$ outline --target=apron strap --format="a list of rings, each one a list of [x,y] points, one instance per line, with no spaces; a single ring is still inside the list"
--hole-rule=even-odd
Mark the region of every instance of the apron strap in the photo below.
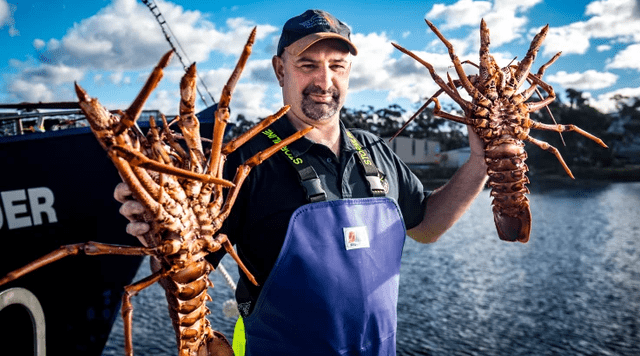
[[[385,189],[381,181],[379,171],[373,162],[371,156],[366,148],[362,146],[352,133],[346,129],[346,134],[349,139],[356,150],[358,159],[363,170],[371,192],[373,197],[381,197],[386,196]]]
[[[286,161],[290,163],[296,171],[301,184],[307,194],[307,200],[312,203],[317,202],[326,201],[327,195],[322,185],[317,173],[307,160],[303,160],[297,162],[284,152],[284,147],[282,153],[287,157]],[[381,181],[380,174],[371,157],[367,149],[363,147],[351,132],[346,130],[347,136],[357,152],[358,162],[364,173],[373,197],[381,197],[386,196],[385,189]],[[277,138],[277,134],[272,128],[261,132],[267,136],[275,134]],[[274,145],[277,141],[272,140]]]

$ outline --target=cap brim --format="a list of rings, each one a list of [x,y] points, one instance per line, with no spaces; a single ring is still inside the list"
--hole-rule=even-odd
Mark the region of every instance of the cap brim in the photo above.
[[[298,56],[306,50],[315,43],[321,40],[328,39],[337,39],[341,40],[347,44],[352,55],[357,55],[357,49],[353,43],[346,38],[338,34],[329,32],[323,32],[319,33],[314,33],[306,36],[298,40],[284,49],[293,55]]]

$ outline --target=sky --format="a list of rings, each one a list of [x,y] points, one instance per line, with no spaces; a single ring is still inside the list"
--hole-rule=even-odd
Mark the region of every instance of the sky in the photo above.
[[[427,26],[424,19],[432,21],[453,45],[460,59],[478,62],[480,20],[484,18],[490,30],[491,52],[501,67],[523,58],[533,37],[546,23],[551,27],[532,68],[534,72],[560,50],[561,57],[548,68],[543,79],[552,86],[562,100],[568,87],[582,92],[590,105],[604,112],[615,111],[614,94],[640,98],[640,0],[562,1],[540,0],[506,0],[366,1],[238,1],[231,3],[215,1],[154,0],[181,48],[180,53],[187,65],[196,62],[200,79],[206,86],[199,87],[204,99],[197,102],[198,111],[217,101],[252,28],[257,26],[257,38],[252,54],[231,102],[232,117],[241,113],[251,120],[269,115],[282,106],[281,92],[272,69],[271,62],[284,21],[311,8],[324,9],[349,25],[359,54],[354,58],[346,107],[356,109],[385,107],[397,103],[410,113],[438,89],[425,67],[392,47],[391,41],[411,50],[433,65],[444,79],[447,72],[456,77],[446,48]],[[77,82],[109,109],[126,109],[159,59],[170,48],[155,17],[141,0],[43,1],[0,0],[0,103],[76,101],[72,83]],[[161,83],[145,105],[145,109],[157,109],[168,115],[176,115],[179,102],[179,79],[185,71],[175,55]],[[472,66],[464,65],[467,75],[476,73]]]

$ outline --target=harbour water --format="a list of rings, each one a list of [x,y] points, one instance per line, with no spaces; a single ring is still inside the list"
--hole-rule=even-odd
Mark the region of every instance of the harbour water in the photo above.
[[[640,355],[640,183],[608,183],[582,180],[569,185],[552,182],[532,184],[530,197],[533,220],[531,239],[527,244],[501,242],[495,233],[488,189],[484,191],[461,220],[437,244],[423,245],[407,240],[403,254],[398,311],[398,355]],[[175,355],[177,348],[162,289],[155,284],[134,298],[133,340],[135,355]],[[210,318],[212,325],[231,339],[235,319],[223,316],[222,304],[234,295],[219,273],[212,273],[215,288],[210,290],[213,299]],[[118,317],[103,353],[105,355],[124,355],[123,323]],[[237,271],[231,260],[226,257],[223,262],[232,275],[237,277]],[[137,279],[148,275],[148,264],[145,260],[138,273]]]

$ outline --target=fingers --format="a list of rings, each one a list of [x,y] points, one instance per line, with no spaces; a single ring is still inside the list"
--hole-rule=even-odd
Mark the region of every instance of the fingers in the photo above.
[[[143,220],[142,214],[143,214],[145,210],[142,204],[135,200],[125,200],[119,210],[120,214],[126,217],[131,222]]]
[[[472,154],[476,154],[481,156],[484,157],[484,144],[482,140],[469,124],[468,126],[467,124],[468,135],[470,148],[471,148],[471,152]]]
[[[146,223],[144,218],[145,208],[141,203],[134,199],[130,188],[126,183],[122,182],[116,186],[114,193],[114,197],[117,201],[122,203],[119,213],[128,219],[130,222],[126,227],[126,232],[131,235],[138,237],[140,241],[144,244],[144,240],[140,237],[150,231],[150,225]]]
[[[114,191],[114,198],[119,202],[124,203],[129,200],[133,199],[132,192],[128,185],[124,182],[120,182],[116,187]]]
[[[140,236],[145,234],[149,232],[150,228],[149,224],[143,222],[135,221],[134,221],[126,225],[126,232],[131,235],[136,236]]]

